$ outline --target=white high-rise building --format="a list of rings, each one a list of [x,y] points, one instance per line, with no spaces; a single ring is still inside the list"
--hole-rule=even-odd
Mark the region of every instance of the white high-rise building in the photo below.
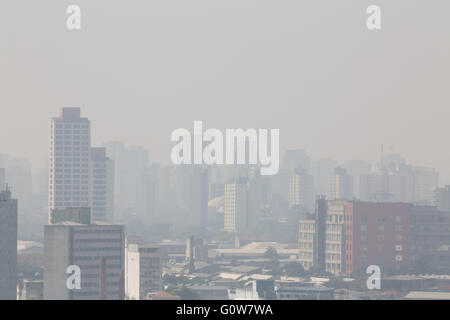
[[[230,232],[246,232],[248,227],[248,202],[247,183],[239,183],[225,184],[224,216],[224,230]]]
[[[132,243],[126,245],[125,254],[125,289],[126,299],[133,300],[141,300],[145,299],[148,293],[160,292],[162,289],[162,264],[161,255],[158,247],[152,246],[140,246],[137,244],[130,244]]]
[[[90,185],[91,195],[90,199],[91,203],[91,217],[92,221],[99,221],[112,223],[114,215],[114,161],[107,157],[105,148],[91,148],[91,161],[90,165],[91,187]]]
[[[289,187],[289,207],[300,206],[306,209],[310,210],[314,208],[314,183],[312,175],[308,174],[303,168],[298,168],[293,175],[290,176]]]
[[[90,122],[87,118],[80,117],[80,108],[61,108],[60,116],[52,119],[50,134],[49,190],[49,213],[53,209],[58,209],[72,207],[89,207],[90,203],[89,176],[90,149],[91,145]]]

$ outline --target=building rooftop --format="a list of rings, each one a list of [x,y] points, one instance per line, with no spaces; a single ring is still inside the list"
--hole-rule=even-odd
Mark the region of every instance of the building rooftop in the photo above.
[[[405,299],[429,300],[450,300],[450,292],[440,292],[416,291],[412,291],[405,296]]]

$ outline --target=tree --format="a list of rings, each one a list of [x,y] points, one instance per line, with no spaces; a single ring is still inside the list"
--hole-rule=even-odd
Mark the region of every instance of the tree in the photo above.
[[[286,264],[286,265],[284,268],[284,272],[287,276],[292,277],[301,277],[305,275],[305,271],[301,264],[298,262],[294,261]]]
[[[281,272],[279,265],[278,256],[276,249],[272,247],[269,247],[265,253],[264,256],[264,258],[268,259],[269,261],[267,268],[271,270],[273,275],[279,275]]]
[[[178,296],[182,299],[180,300],[198,300],[199,298],[198,294],[192,290],[184,286],[181,287],[171,286],[167,288],[167,292],[173,295]]]
[[[274,247],[270,246],[266,251],[264,255],[265,258],[272,260],[278,260],[278,256],[277,251]]]

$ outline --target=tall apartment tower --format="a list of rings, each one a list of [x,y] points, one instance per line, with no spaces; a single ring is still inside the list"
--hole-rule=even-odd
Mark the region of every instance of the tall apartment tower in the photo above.
[[[305,170],[301,168],[297,168],[294,174],[290,176],[289,187],[289,207],[297,206],[301,206],[311,211],[314,207],[314,186],[313,179],[312,175],[308,174]]]
[[[89,176],[90,149],[91,145],[90,122],[87,118],[80,117],[80,108],[62,108],[60,112],[60,116],[52,119],[50,134],[49,189],[49,213],[53,209],[59,209],[73,207],[89,207],[90,203]]]
[[[4,190],[4,189],[6,185],[6,175],[5,168],[0,168],[0,190]]]
[[[108,300],[118,300],[123,299],[122,290],[123,286],[122,277],[124,266],[125,244],[124,225],[110,225],[102,223],[90,224],[82,224],[70,221],[44,226],[44,300],[96,300],[101,297]],[[68,288],[67,283],[68,278],[71,274],[66,273],[69,266],[78,266],[80,270],[81,289],[73,288]]]
[[[17,200],[11,198],[11,193],[8,190],[0,192],[0,300],[16,300],[17,284],[17,233],[18,211],[18,205]]]
[[[90,184],[91,195],[90,199],[91,217],[92,221],[99,221],[112,223],[114,214],[114,161],[106,156],[106,148],[91,148],[91,157],[90,168],[91,186]]]
[[[247,185],[245,181],[238,181],[235,183],[225,184],[224,216],[224,230],[230,232],[246,232],[248,227],[248,198]]]
[[[445,187],[440,188],[436,188],[434,191],[434,198],[432,204],[437,207],[440,211],[444,211],[449,212],[450,210],[450,186],[446,185]]]
[[[338,167],[335,170],[334,174],[329,177],[329,181],[328,200],[349,200],[353,198],[353,180],[351,176],[347,174],[346,169]]]
[[[190,185],[188,189],[189,195],[189,211],[191,215],[189,223],[193,226],[198,227],[206,227],[208,220],[208,172],[206,169],[199,167],[195,167],[190,178]]]

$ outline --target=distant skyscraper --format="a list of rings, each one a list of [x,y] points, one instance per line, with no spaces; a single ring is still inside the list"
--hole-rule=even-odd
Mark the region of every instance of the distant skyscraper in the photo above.
[[[200,167],[195,167],[191,176],[190,177],[190,184],[188,188],[189,192],[189,211],[191,216],[188,222],[195,227],[206,227],[208,220],[208,171]]]
[[[353,198],[353,181],[352,177],[348,175],[346,169],[342,168],[335,168],[334,174],[329,177],[329,183],[328,200],[347,200]]]
[[[6,168],[6,181],[15,197],[20,203],[20,216],[23,217],[29,216],[32,212],[32,180],[31,165],[28,159],[20,158],[10,158],[8,161],[8,165]]]
[[[106,149],[106,154],[114,163],[115,171],[114,175],[115,185],[115,198],[114,203],[115,217],[123,216],[129,213],[134,214],[141,218],[145,218],[148,209],[146,186],[147,182],[148,156],[148,150],[138,147],[126,147],[122,142],[114,141],[110,141],[103,144]]]
[[[9,190],[0,192],[0,300],[15,300],[17,293],[17,236],[18,214],[18,204],[17,200],[11,198]]]
[[[334,170],[338,165],[336,161],[332,159],[327,158],[323,158],[313,162],[312,173],[314,178],[315,192],[317,194],[327,194],[329,185],[329,177],[334,174]]]
[[[62,108],[60,116],[52,119],[51,128],[49,173],[49,210],[60,208],[79,207],[89,207],[90,203],[89,176],[90,148],[91,135],[90,132],[90,121],[86,118],[80,117],[80,108]]]
[[[314,208],[314,188],[313,177],[309,174],[303,169],[300,168],[296,169],[294,174],[291,175],[289,183],[289,207],[300,206],[310,210]]]
[[[448,185],[442,188],[436,188],[434,192],[434,196],[433,203],[440,211],[443,211],[450,212],[450,185]]]
[[[105,148],[91,148],[91,161],[90,165],[91,189],[91,195],[90,199],[91,203],[91,217],[92,221],[113,222],[114,208],[114,161],[107,157]]]
[[[73,222],[61,222],[54,225],[44,226],[44,300],[95,300],[101,298],[112,300],[122,299],[125,243],[124,226],[118,225],[108,225],[103,223],[91,224],[81,224]],[[80,267],[81,289],[69,289],[65,283],[70,274],[66,274],[67,268],[73,265]]]
[[[224,227],[225,231],[232,232],[246,232],[248,227],[248,197],[247,186],[246,182],[242,180],[235,183],[229,184],[225,184],[225,191],[224,214]]]
[[[4,168],[0,168],[0,190],[4,190],[6,185],[6,181],[5,170]]]

